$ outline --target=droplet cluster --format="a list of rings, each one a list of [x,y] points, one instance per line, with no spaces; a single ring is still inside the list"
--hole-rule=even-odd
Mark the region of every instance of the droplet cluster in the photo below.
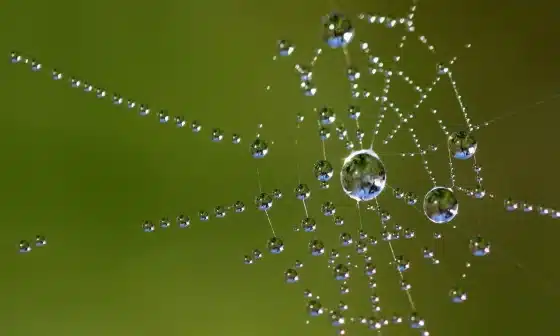
[[[15,51],[10,54],[11,63],[25,66],[38,73],[45,73],[50,76],[55,81],[67,83],[68,87],[87,93],[91,94],[98,99],[107,101],[113,105],[123,107],[126,109],[134,111],[140,116],[146,117],[150,116],[155,117],[158,123],[172,125],[178,128],[190,129],[194,133],[200,133],[203,129],[203,124],[193,115],[188,122],[185,116],[178,114],[173,114],[168,110],[164,108],[154,109],[148,104],[129,97],[123,96],[117,92],[109,90],[103,86],[99,86],[84,79],[71,76],[55,68],[51,69],[44,68],[41,62]],[[225,131],[219,128],[210,128],[209,140],[215,142],[229,141],[233,144],[241,144],[242,138],[239,134],[234,132],[226,135]]]
[[[412,285],[405,276],[413,265],[406,256],[398,254],[393,245],[393,241],[416,239],[416,230],[395,223],[391,214],[380,205],[385,188],[392,190],[388,193],[414,209],[433,225],[443,225],[443,230],[434,231],[430,245],[421,249],[422,257],[431,265],[441,265],[437,252],[438,241],[443,239],[445,229],[459,215],[459,193],[479,200],[496,198],[493,193],[487,192],[483,184],[482,168],[476,158],[479,145],[475,132],[493,122],[474,124],[453,75],[452,67],[458,60],[458,56],[435,66],[434,78],[427,87],[422,87],[398,67],[402,59],[400,51],[416,30],[414,19],[417,5],[415,1],[405,18],[392,18],[384,15],[360,14],[357,19],[389,28],[404,26],[405,31],[398,44],[398,51],[392,59],[384,60],[374,54],[368,42],[359,42],[359,49],[368,59],[368,69],[364,73],[352,63],[347,45],[357,38],[355,26],[350,23],[352,39],[345,43],[333,43],[327,39],[327,45],[344,53],[347,63],[347,78],[354,103],[347,108],[346,118],[355,125],[353,133],[344,124],[344,115],[321,101],[311,114],[317,116],[318,134],[322,152],[313,167],[314,177],[319,181],[319,190],[327,189],[333,175],[333,164],[328,160],[327,145],[332,138],[339,139],[350,153],[344,160],[340,173],[343,191],[357,203],[359,227],[348,228],[340,212],[335,215],[333,202],[323,203],[319,212],[333,219],[333,224],[344,230],[339,233],[339,245],[329,249],[318,236],[317,220],[309,216],[307,205],[312,193],[305,183],[296,188],[296,198],[303,202],[305,217],[293,230],[311,236],[309,251],[312,256],[328,255],[328,267],[332,270],[334,280],[341,282],[339,294],[345,295],[351,292],[350,279],[354,277],[354,269],[363,269],[371,291],[372,316],[347,316],[348,305],[343,302],[328,308],[309,290],[305,290],[309,317],[327,316],[339,335],[347,334],[346,325],[350,323],[363,324],[371,330],[380,330],[395,324],[405,324],[425,335],[429,335],[427,322],[419,313],[412,294]],[[464,130],[450,131],[437,110],[430,109],[442,133],[442,143],[424,146],[412,125],[414,119],[419,117],[418,111],[439,83],[449,79],[465,125]],[[393,260],[389,263],[397,273],[400,287],[408,299],[412,312],[390,317],[381,314],[380,297],[376,294],[378,265],[374,265],[371,250],[383,245],[388,246]],[[403,157],[419,157],[432,186],[423,191],[423,197],[395,186],[398,177],[386,174],[382,161],[384,156],[397,154]],[[382,145],[388,145],[402,129],[408,131],[417,152],[383,153],[383,149],[373,147],[389,112],[397,117],[397,121],[383,139]],[[413,88],[419,98],[411,111],[403,109],[391,97],[392,82],[402,80]],[[430,167],[428,156],[444,146],[447,150],[449,179],[447,183],[438,180]],[[507,211],[534,212],[554,218],[560,217],[557,210],[506,198],[504,204]],[[480,235],[473,235],[468,238],[468,248],[473,258],[491,255],[491,243]],[[457,186],[455,165],[470,160],[475,179],[473,187]],[[364,112],[359,106],[359,100],[376,102],[380,107],[373,128],[367,128],[360,122]],[[313,68],[322,51],[315,54],[308,66],[297,64],[296,68],[302,88],[307,87],[312,78]],[[379,240],[364,230],[361,211],[377,215],[380,225]],[[470,297],[460,280],[446,291],[451,303],[463,303]],[[384,84],[379,95],[360,86],[364,75],[383,76]],[[377,160],[377,169],[372,170],[353,159],[365,152],[370,152]],[[424,35],[416,34],[417,39],[435,56],[437,50]],[[459,279],[466,278],[471,265],[470,261],[465,263],[465,270]],[[313,85],[313,95],[304,89],[304,95],[315,98],[318,88]],[[363,146],[368,135],[372,138],[369,148]],[[305,273],[298,273],[297,282],[305,280]],[[298,113],[298,129],[305,118]],[[334,28],[332,24],[326,28],[325,37]],[[330,14],[336,19],[344,15]]]
[[[285,283],[290,285],[304,283],[308,286],[304,264],[323,261],[331,275],[329,280],[337,283],[339,301],[328,302],[308,288],[304,290],[306,320],[324,318],[334,327],[339,335],[347,335],[347,325],[358,324],[366,329],[380,332],[403,325],[423,336],[430,335],[428,324],[413,297],[413,290],[420,290],[407,280],[411,269],[420,267],[399,251],[396,241],[420,241],[423,246],[416,251],[428,267],[445,267],[438,255],[438,243],[447,235],[457,233],[448,229],[459,214],[459,194],[479,200],[496,198],[483,185],[482,166],[475,160],[479,145],[475,132],[496,122],[492,119],[478,124],[473,123],[451,68],[458,60],[457,56],[436,66],[434,78],[428,86],[422,87],[398,67],[402,61],[401,52],[408,40],[415,38],[435,56],[436,49],[425,36],[417,33],[414,19],[417,7],[415,0],[405,17],[397,18],[375,14],[359,14],[356,21],[383,26],[389,29],[404,29],[393,58],[385,60],[374,54],[368,41],[355,42],[359,32],[352,19],[334,11],[323,18],[323,48],[316,48],[311,59],[306,65],[298,64],[294,66],[297,82],[303,95],[315,101],[318,97],[318,89],[314,82],[314,67],[320,56],[327,52],[343,52],[346,62],[346,76],[352,101],[343,111],[336,110],[324,101],[318,102],[310,113],[317,122],[317,142],[321,150],[312,167],[307,167],[316,181],[313,186],[302,179],[298,162],[298,179],[287,196],[301,203],[302,211],[298,221],[291,224],[294,234],[305,236],[307,255],[302,255],[281,271]],[[255,159],[259,189],[251,202],[236,201],[232,204],[215,206],[211,211],[203,210],[138,223],[146,234],[175,228],[187,229],[197,222],[215,221],[228,216],[245,212],[247,206],[261,213],[271,229],[271,235],[259,246],[248,250],[240,259],[246,266],[263,262],[265,251],[272,255],[280,254],[291,245],[278,236],[269,212],[284,195],[278,188],[268,193],[261,188],[259,161],[267,157],[272,143],[257,135],[248,145],[251,158]],[[183,116],[171,114],[165,109],[152,110],[149,106],[75,77],[70,77],[56,69],[46,70],[37,60],[12,52],[10,58],[12,64],[23,64],[35,72],[49,74],[54,81],[67,81],[69,86],[134,111],[141,116],[155,115],[159,124],[170,124],[199,134],[203,125],[195,119],[188,121]],[[465,124],[462,130],[451,132],[437,108],[430,110],[441,131],[442,143],[425,145],[421,142],[413,125],[415,119],[422,117],[418,112],[441,80],[449,80]],[[418,157],[431,184],[419,193],[397,187],[399,177],[387,173],[383,158],[394,154],[406,158]],[[410,310],[389,315],[383,308],[378,285],[378,272],[394,272],[399,287],[408,300]],[[391,213],[383,207],[384,197],[395,199],[419,212],[419,220],[433,226],[433,234],[420,239],[414,226],[399,224],[399,213]],[[555,219],[560,218],[560,210],[505,197],[503,207],[509,212],[532,212]],[[354,278],[365,277],[368,289],[359,288],[372,308],[364,315],[355,315],[345,298],[354,290]],[[356,204],[355,209],[339,203],[340,197],[334,197],[311,208],[309,202],[315,190],[332,196],[329,186],[338,175],[344,194]],[[400,79],[413,88],[418,97],[412,110],[404,110],[392,96],[393,83]],[[491,255],[492,244],[480,234],[468,235],[465,245],[473,259]],[[458,282],[443,291],[451,303],[468,302],[469,294],[461,279],[465,278],[472,264],[468,260]],[[430,167],[429,156],[438,154],[441,147],[446,147],[449,177],[446,183],[437,179]],[[383,152],[383,146],[388,144],[404,130],[410,137],[416,151],[392,153]],[[465,187],[456,185],[455,165],[470,162],[474,176],[473,186]],[[242,144],[242,137],[236,133],[227,134],[220,128],[210,128],[209,141],[222,143],[226,138],[233,144]],[[295,45],[288,40],[276,40],[277,53],[272,59],[289,58],[297,51]],[[367,70],[355,66],[347,46],[352,43],[359,43],[359,50],[367,58]],[[361,85],[365,76],[382,76],[383,84],[379,92],[373,93]],[[322,236],[321,225],[331,225],[337,232],[336,242],[331,245],[324,243],[335,241]],[[326,146],[342,146],[349,154],[344,158],[332,158]],[[380,134],[389,114],[393,114],[398,118],[384,137]],[[376,248],[390,251],[389,262],[376,259]],[[30,242],[22,239],[18,245],[19,253],[33,250]],[[305,119],[306,113],[297,113],[295,122],[298,133]],[[344,217],[350,211],[357,213],[358,222],[347,222]],[[45,236],[37,235],[34,246],[41,247],[47,244]],[[374,114],[373,126],[365,123],[362,118],[366,114]],[[375,102],[380,108],[374,112],[359,105],[369,106]],[[294,147],[297,152],[303,144],[297,138]],[[340,172],[336,172],[336,160],[343,162]],[[379,144],[375,141],[379,136],[383,140]]]
[[[18,245],[18,249],[20,253],[27,253],[32,251],[33,249],[33,245],[38,248],[43,247],[47,245],[47,241],[44,235],[36,235],[35,239],[34,240],[34,244],[33,244],[28,240],[21,240]]]

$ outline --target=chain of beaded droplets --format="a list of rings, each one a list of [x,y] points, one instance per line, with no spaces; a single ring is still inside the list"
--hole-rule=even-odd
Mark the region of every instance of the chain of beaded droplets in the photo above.
[[[419,156],[433,187],[426,195],[423,201],[444,196],[453,199],[456,191],[478,199],[495,197],[484,190],[481,169],[476,160],[477,143],[473,132],[491,124],[494,120],[487,121],[479,125],[473,124],[460,94],[451,69],[458,57],[438,65],[433,81],[423,89],[397,67],[402,58],[398,56],[387,62],[372,54],[367,42],[360,42],[360,50],[368,59],[370,75],[379,75],[385,77],[381,95],[373,95],[359,85],[362,74],[348,62],[350,58],[346,46],[353,41],[355,33],[351,22],[339,14],[330,14],[324,21],[326,41],[331,48],[343,50],[348,60],[347,77],[349,81],[352,97],[358,99],[373,99],[381,106],[372,132],[371,149],[387,113],[394,113],[398,121],[383,139],[383,144],[388,144],[402,129],[408,132],[417,150],[411,153],[395,153],[402,156]],[[305,290],[309,316],[319,316],[328,311],[329,319],[341,335],[346,333],[345,325],[349,322],[356,322],[378,331],[390,325],[406,322],[411,328],[419,330],[423,336],[429,335],[425,321],[418,313],[411,292],[411,285],[405,279],[406,271],[411,267],[408,259],[396,253],[392,243],[394,240],[415,238],[417,232],[413,229],[390,224],[391,214],[380,206],[376,194],[371,205],[366,206],[366,210],[372,211],[378,215],[381,226],[381,239],[387,243],[392,257],[391,267],[395,268],[399,277],[399,285],[406,295],[412,312],[406,319],[397,314],[388,319],[382,315],[379,296],[375,293],[377,268],[367,253],[370,247],[377,245],[377,239],[367,234],[362,225],[359,201],[357,206],[360,219],[360,226],[356,237],[347,232],[341,232],[339,238],[341,247],[353,246],[356,255],[363,258],[361,266],[372,291],[370,298],[373,315],[369,317],[344,317],[349,306],[342,301],[334,308],[328,310],[310,290]],[[423,105],[427,97],[442,79],[449,79],[466,124],[465,131],[451,133],[436,109],[431,110],[446,140],[449,161],[450,187],[442,187],[438,185],[428,162],[428,153],[438,151],[439,145],[423,146],[410,122],[415,117],[414,113],[407,113],[395,102],[390,100],[391,84],[397,78],[404,80],[420,95],[414,109]],[[98,99],[110,98],[112,104],[137,111],[140,116],[156,115],[159,123],[173,125],[178,128],[188,128],[195,133],[201,132],[203,126],[196,120],[188,121],[181,115],[172,116],[164,108],[153,114],[148,104],[141,104],[72,76],[68,80],[71,87],[95,94]],[[319,182],[320,189],[328,189],[330,180],[334,174],[334,168],[327,159],[326,142],[330,137],[330,126],[334,124],[337,137],[344,142],[345,148],[355,153],[355,145],[346,128],[336,120],[336,114],[328,107],[316,109],[323,156],[314,167],[314,173]],[[332,269],[335,279],[341,282],[339,294],[347,294],[350,290],[348,282],[352,268],[359,267],[359,262],[355,262],[355,256],[348,255],[345,261],[339,261],[341,253],[335,248],[328,253],[321,239],[314,235],[308,246],[311,256],[329,255],[327,266]],[[253,201],[255,208],[264,213],[272,232],[272,237],[267,241],[266,248],[272,255],[284,251],[284,241],[276,235],[269,213],[273,203],[283,197],[283,192],[277,189],[265,193],[260,186],[260,172],[256,169],[259,180],[259,192]],[[398,44],[398,50],[404,48],[407,38],[417,30],[414,23],[416,1],[405,18],[392,18],[380,15],[360,14],[357,18],[372,24],[384,25],[388,28],[405,27],[405,32]],[[307,184],[299,180],[294,192],[296,198],[302,201],[305,216],[293,230],[316,233],[317,222],[309,213],[307,202],[311,196],[311,191]],[[312,70],[323,51],[318,48],[308,66],[296,65],[295,69],[300,79],[300,87],[304,95],[314,97],[318,90],[313,83]],[[455,185],[454,159],[472,159],[476,181],[474,189]],[[207,221],[213,218],[224,218],[229,212],[241,213],[246,210],[245,202],[239,200],[227,205],[216,206],[212,213],[202,210],[194,216],[198,221]],[[507,211],[535,212],[555,218],[560,218],[560,211],[545,207],[508,199],[504,200]],[[366,134],[359,122],[361,113],[359,107],[353,105],[348,108],[348,117],[356,124],[355,139],[361,149]],[[258,135],[249,146],[252,158],[261,159],[268,155],[269,143]],[[490,254],[490,243],[479,236],[471,238],[470,247],[473,256],[484,256]],[[330,217],[335,226],[343,227],[345,223],[343,218],[335,212],[337,208],[331,201],[322,204],[320,209],[323,214]],[[11,55],[11,63],[29,65],[34,72],[43,72],[43,65],[14,51]],[[407,204],[417,208],[419,199],[413,192],[406,192],[387,184],[397,199],[404,199]],[[300,282],[299,268],[303,267],[303,261],[297,260],[284,274],[286,283]],[[157,228],[168,229],[172,222],[168,217],[161,217],[157,226],[150,220],[144,221],[141,226],[145,232],[153,232]],[[278,55],[284,57],[292,55],[296,48],[290,42],[283,40],[278,42]],[[468,298],[466,293],[461,287],[454,287],[449,292],[452,302],[463,302]],[[180,214],[175,217],[175,225],[180,228],[191,227],[191,215]],[[254,249],[242,259],[248,265],[264,257],[260,249]],[[225,133],[222,129],[213,128],[208,139],[218,143],[224,141]],[[423,257],[433,264],[440,264],[432,248],[423,248]],[[417,35],[420,42],[435,54],[435,47],[429,43],[425,36]],[[63,80],[65,75],[54,68],[50,73],[55,82]],[[19,245],[20,252],[31,252],[31,244],[23,239]],[[239,134],[233,132],[230,137],[231,144],[239,144],[243,141]],[[35,240],[35,246],[44,246],[47,242],[44,236],[38,235]],[[451,214],[444,222],[450,222],[458,212],[458,207]],[[297,120],[298,129],[304,120],[304,116],[298,113]],[[433,238],[442,239],[442,233],[434,233]],[[424,208],[418,210],[432,220]]]

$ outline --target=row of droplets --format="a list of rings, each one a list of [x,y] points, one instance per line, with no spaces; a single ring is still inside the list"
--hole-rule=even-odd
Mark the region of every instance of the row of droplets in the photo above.
[[[560,219],[560,210],[555,209],[541,204],[536,204],[525,201],[514,200],[513,198],[509,197],[503,199],[503,205],[506,210],[510,212],[536,213],[543,216],[548,216],[554,219]],[[455,188],[463,193],[468,196],[477,199],[481,199],[487,197],[491,199],[495,199],[495,195],[492,193],[488,193],[478,185],[473,188],[468,188],[460,187],[456,186]]]
[[[114,105],[118,106],[123,105],[131,110],[135,110],[142,116],[152,115],[152,111],[147,104],[138,104],[135,100],[127,99],[116,93],[110,93],[106,90],[90,83],[74,77],[68,79],[69,83],[72,88],[81,89],[87,93],[95,93],[96,97],[100,99],[105,99],[109,97]],[[191,121],[189,125],[183,116],[173,116],[172,118],[167,110],[163,109],[156,113],[159,123],[164,124],[172,123],[178,128],[189,127],[193,133],[200,133],[202,129],[202,124],[196,120]],[[250,149],[251,155],[255,158],[261,158],[267,155],[269,151],[269,143],[257,134],[256,138],[250,145]],[[24,56],[16,52],[12,52],[10,60],[14,64],[22,64],[29,65],[31,70],[35,72],[39,72],[44,70],[43,65],[36,60]],[[225,137],[225,132],[219,128],[212,128],[210,136],[210,140],[214,142],[222,142]],[[60,81],[65,79],[65,74],[58,70],[54,69],[50,71],[52,79],[56,81]],[[241,144],[242,138],[239,134],[233,133],[230,139],[232,144]]]
[[[20,253],[27,253],[32,251],[32,243],[28,240],[21,240],[18,245],[18,249]],[[36,235],[34,242],[35,247],[42,247],[47,245],[47,241],[44,235]]]
[[[216,206],[212,213],[205,210],[200,210],[197,215],[198,220],[202,222],[208,221],[212,218],[220,219],[225,217],[229,213],[243,213],[246,209],[246,204],[242,201],[237,201],[232,204],[225,206]],[[275,189],[270,193],[261,193],[255,197],[254,204],[257,209],[263,210],[269,210],[272,206],[275,200],[280,200],[283,196],[281,189]],[[181,214],[175,217],[175,225],[180,228],[188,228],[192,225],[192,220],[190,216],[183,214]],[[142,224],[143,231],[148,232],[154,232],[157,226],[152,220],[145,220]],[[171,227],[172,222],[168,217],[164,217],[159,220],[159,228],[164,229]]]

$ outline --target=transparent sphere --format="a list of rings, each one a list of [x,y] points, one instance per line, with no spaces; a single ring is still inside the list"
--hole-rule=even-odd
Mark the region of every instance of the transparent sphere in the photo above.
[[[426,259],[432,259],[434,256],[434,252],[428,248],[426,247],[424,247],[423,250],[423,257]]]
[[[63,78],[63,74],[59,71],[55,69],[55,70],[52,71],[52,76],[53,80],[61,80]],[[99,95],[98,94],[98,97],[101,98],[103,97],[99,97]]]
[[[300,88],[305,96],[315,96],[317,92],[317,89],[313,83],[309,81],[302,81],[300,84]]]
[[[290,42],[286,40],[279,40],[277,44],[278,48],[278,52],[280,56],[289,56],[292,54],[295,49],[294,45]]]
[[[477,147],[477,142],[472,134],[464,131],[459,131],[451,134],[448,139],[448,144],[451,152],[453,156],[457,159],[465,160],[470,158],[476,153]]]
[[[403,230],[403,235],[405,239],[411,239],[415,237],[415,230],[413,229],[409,229],[407,228]]]
[[[294,191],[297,199],[302,200],[302,201],[306,200],[311,196],[311,192],[307,184],[299,184],[295,189]]]
[[[19,53],[15,52],[11,52],[11,62],[15,64],[16,63],[21,63],[23,60],[23,58]]]
[[[286,270],[284,275],[285,277],[285,281],[288,283],[295,283],[299,281],[299,276],[298,272],[294,269],[293,269],[289,268],[291,269]]]
[[[170,227],[170,222],[168,218],[166,217],[164,217],[159,220],[160,228],[165,229]]]
[[[329,316],[332,326],[333,326],[337,327],[345,324],[345,319],[341,311],[337,310],[334,310],[329,312]]]
[[[349,246],[353,244],[353,240],[352,236],[348,233],[346,232],[344,232],[339,235],[339,240],[341,245],[344,246]]]
[[[183,117],[179,116],[176,116],[172,119],[174,119],[174,122],[177,128],[181,128],[185,127],[186,123],[185,119]],[[114,98],[114,103],[117,104],[121,104],[122,102],[122,98],[120,97],[116,98]]]
[[[474,197],[478,199],[482,199],[486,197],[486,190],[479,184],[475,187],[473,197]]]
[[[335,249],[331,249],[330,254],[329,252],[329,257],[334,260],[335,259],[339,257],[340,255],[339,251]]]
[[[454,193],[451,189],[443,187],[434,187],[424,196],[423,208],[425,216],[432,222],[438,224],[448,223],[456,217],[459,209],[459,205]]]
[[[268,144],[266,141],[259,138],[257,138],[251,145],[250,149],[252,157],[255,158],[261,158],[265,157],[268,153],[269,149]]]
[[[320,129],[319,127],[319,135],[320,139],[324,141],[329,139],[331,134],[330,130],[329,129],[325,127],[321,127]]]
[[[176,221],[176,222],[180,228],[187,228],[190,226],[191,222],[189,217],[181,214],[177,216]]]
[[[367,237],[367,233],[363,230],[360,229],[358,232],[359,239],[366,239]]]
[[[526,202],[523,202],[521,205],[522,210],[525,212],[532,212],[534,209],[533,205]]]
[[[264,255],[261,250],[257,249],[253,249],[252,254],[252,255],[255,260],[259,260],[263,258],[264,256]]]
[[[314,256],[320,256],[324,254],[325,252],[325,247],[324,243],[320,240],[313,240],[309,243],[309,247],[310,253]]]
[[[349,279],[350,277],[350,271],[349,267],[343,264],[338,264],[334,269],[333,274],[336,280],[340,281],[344,281]]]
[[[307,305],[307,310],[309,315],[312,316],[318,316],[323,314],[324,312],[324,310],[322,304],[317,300],[310,300]]]
[[[333,216],[336,212],[336,208],[333,202],[327,201],[328,202],[324,202],[321,206],[321,212],[326,216]]]
[[[425,320],[416,313],[412,313],[409,318],[410,327],[413,329],[419,329],[424,327],[425,325]]]
[[[367,242],[365,239],[362,239],[358,240],[355,246],[356,253],[361,255],[365,254],[368,250],[368,247]]]
[[[384,165],[376,153],[371,148],[352,152],[345,160],[340,174],[342,187],[345,193],[351,198],[358,201],[369,201],[376,198],[384,190],[386,183],[386,171]]]
[[[376,273],[376,266],[370,262],[367,262],[364,267],[364,272],[366,276],[371,277],[375,275]]]
[[[301,222],[301,226],[304,231],[307,232],[315,232],[317,227],[317,225],[315,219],[311,218],[307,217],[309,218],[304,218]]]
[[[403,257],[402,256],[398,256],[395,261],[396,267],[398,271],[398,272],[402,273],[410,269],[410,262]]]
[[[284,244],[282,240],[282,239],[275,237],[271,238],[267,241],[267,248],[270,253],[275,254],[279,254],[284,251]]]
[[[477,237],[472,238],[469,243],[469,247],[472,255],[475,256],[485,256],[489,254],[490,254],[491,248],[491,247],[490,243],[480,236],[475,236]]]
[[[243,202],[241,201],[237,201],[233,204],[233,208],[236,213],[240,213],[245,211],[245,206]]]
[[[386,210],[382,210],[378,212],[382,222],[384,223],[388,222],[391,218],[391,214],[387,211]]]
[[[401,324],[403,321],[403,317],[399,315],[395,314],[391,317],[391,323],[396,324]]]
[[[235,144],[239,144],[241,141],[241,136],[237,134],[233,134],[232,137],[232,143]]]
[[[324,37],[328,45],[332,48],[341,48],[345,47],[353,40],[355,33],[354,27],[352,25],[349,19],[345,18],[343,15],[336,13],[331,13],[324,18]]]
[[[198,214],[199,216],[199,220],[202,221],[208,221],[210,218],[208,212],[201,210],[201,212],[200,210]]]
[[[319,110],[319,120],[321,124],[325,125],[329,125],[333,124],[336,120],[336,116],[334,111],[332,108],[328,107],[324,107]]]
[[[272,193],[273,198],[278,200],[281,199],[283,196],[283,194],[281,190],[279,189],[274,189]]]
[[[334,220],[334,224],[338,226],[340,226],[344,225],[344,219],[340,216],[335,216]]]
[[[452,288],[449,293],[450,299],[451,297],[452,302],[457,303],[461,303],[467,300],[467,293],[463,290],[459,288]]]
[[[347,130],[344,126],[340,125],[335,128],[335,129],[337,136],[339,140],[344,140],[346,139],[348,135],[348,131]]]
[[[19,247],[19,252],[24,253],[30,252],[32,249],[31,244],[26,240],[22,240],[19,242],[18,249]]]
[[[414,205],[417,203],[418,199],[416,195],[412,192],[407,192],[404,197],[405,200],[408,205]]]
[[[154,232],[155,228],[155,225],[150,221],[144,221],[142,225],[142,228],[144,232]]]
[[[38,247],[42,247],[47,245],[47,241],[45,237],[46,236],[40,235],[36,235],[35,238],[35,245]]]
[[[340,301],[338,304],[338,309],[342,311],[345,311],[349,309],[349,305],[344,302],[345,301]]]
[[[216,218],[224,218],[227,214],[227,213],[226,209],[222,206],[218,206],[214,208],[214,214]]]
[[[191,122],[191,128],[192,132],[197,133],[201,131],[202,127],[202,125],[197,121],[195,120]],[[141,107],[141,110],[148,111],[150,110],[142,109]]]
[[[31,70],[34,71],[38,71],[42,69],[43,67],[43,65],[35,60],[32,60],[31,63]]]
[[[297,64],[295,67],[295,68],[298,73],[300,77],[300,81],[311,81],[313,78],[313,73],[312,68],[308,66],[304,66]]]
[[[516,201],[510,198],[506,198],[508,199],[504,200],[504,207],[505,207],[507,211],[515,211],[519,209],[519,202]]]
[[[248,255],[245,255],[244,258],[244,264],[245,264],[249,265],[254,263],[254,261],[252,257]]]
[[[273,197],[270,195],[266,193],[260,193],[255,199],[255,204],[258,210],[266,211],[268,210],[272,207],[273,201]]]
[[[348,114],[349,118],[354,120],[358,120],[361,114],[360,110],[357,106],[351,105],[348,108]],[[359,73],[351,69],[348,70],[348,74],[350,77],[350,75],[354,78],[358,79],[359,77]]]
[[[313,171],[315,178],[321,182],[326,182],[330,180],[334,174],[334,169],[332,165],[329,161],[325,160],[320,160],[315,163]]]
[[[33,60],[31,63],[31,67],[32,71],[40,71],[42,68],[42,64],[38,63],[37,61]]]
[[[217,128],[212,130],[211,138],[213,142],[218,142],[222,141],[224,137],[224,134],[223,130]]]

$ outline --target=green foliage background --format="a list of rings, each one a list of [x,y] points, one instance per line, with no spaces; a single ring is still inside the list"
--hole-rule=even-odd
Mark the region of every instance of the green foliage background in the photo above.
[[[0,65],[3,111],[0,115],[0,149],[4,159],[0,167],[2,230],[0,237],[0,335],[88,336],[225,335],[331,335],[336,333],[324,318],[305,325],[303,288],[310,288],[331,306],[338,302],[337,286],[322,261],[310,260],[305,250],[309,237],[291,229],[303,216],[303,207],[290,196],[299,174],[315,191],[308,208],[319,222],[321,238],[332,247],[340,230],[318,213],[321,202],[335,201],[351,232],[359,225],[353,203],[343,197],[336,182],[329,191],[319,192],[309,167],[322,155],[311,108],[327,103],[341,113],[349,103],[343,54],[326,49],[315,70],[319,92],[316,98],[301,97],[292,69],[295,62],[306,63],[321,44],[320,17],[334,8],[325,1],[285,2],[255,1],[67,1],[7,0],[0,11],[0,51],[5,59]],[[521,114],[503,120],[477,133],[486,186],[499,199],[478,202],[461,196],[461,214],[452,227],[444,227],[445,243],[436,247],[443,264],[430,266],[421,257],[421,247],[434,245],[430,237],[436,228],[412,209],[384,194],[380,200],[400,225],[417,229],[417,241],[395,243],[395,249],[413,261],[408,277],[419,313],[426,318],[433,335],[554,335],[560,332],[557,322],[559,271],[555,264],[555,242],[560,231],[555,221],[532,214],[505,214],[500,197],[512,197],[558,207],[558,102],[547,98],[557,92],[559,73],[557,3],[544,1],[496,3],[460,0],[422,2],[417,12],[417,30],[438,47],[435,58],[412,35],[403,52],[402,68],[422,86],[432,80],[436,63],[460,54],[454,73],[475,123],[520,110]],[[249,204],[258,191],[255,161],[249,158],[247,145],[257,131],[273,142],[269,157],[258,163],[264,190],[279,188],[288,196],[269,212],[276,230],[286,243],[286,252],[250,266],[243,265],[242,256],[255,248],[263,249],[271,233],[263,214],[249,209],[246,213],[195,225],[184,232],[176,228],[144,235],[139,223],[184,213],[190,215],[241,199]],[[199,134],[164,126],[106,102],[8,62],[12,49],[37,58],[42,63],[147,104],[201,121],[205,131]],[[404,129],[385,147],[379,138],[375,146],[387,165],[391,185],[423,194],[430,186],[418,158],[401,158],[393,153],[414,150]],[[463,123],[449,83],[441,82],[413,122],[424,145],[444,141],[427,107],[437,108],[453,130]],[[398,288],[398,277],[389,264],[389,250],[383,244],[370,251],[378,266],[378,286],[385,314],[411,312],[404,294]],[[458,282],[468,256],[468,238],[479,233],[493,242],[493,255],[474,262],[463,284],[471,298],[463,305],[451,305],[446,292]],[[402,31],[357,24],[357,39],[368,41],[377,55],[392,56]],[[337,6],[351,17],[363,10],[402,16],[410,4],[406,0],[369,2],[352,0]],[[369,315],[365,282],[357,276],[348,299],[352,315]],[[50,245],[26,255],[15,253],[18,240],[45,233]],[[210,143],[208,138],[212,126],[244,135],[244,145]],[[282,272],[299,258],[305,262],[301,285],[284,285]],[[298,49],[292,58],[272,61],[277,39],[290,39]],[[408,86],[396,84],[391,98],[409,109],[418,97]],[[441,185],[447,183],[445,149],[428,158]],[[327,144],[328,157],[339,166],[345,150],[334,140]],[[469,186],[474,179],[467,163],[457,167],[459,184]],[[364,128],[373,127],[375,106],[362,103]],[[363,212],[364,227],[375,235],[379,230],[375,215]],[[391,335],[414,335],[413,331],[401,326],[382,332]],[[365,71],[356,43],[349,50],[354,62]],[[305,113],[308,121],[296,133],[294,114]],[[368,79],[362,83],[374,92],[380,92],[381,80]],[[350,327],[351,335],[371,334],[363,328]],[[394,120],[388,117],[381,133],[386,134]],[[461,49],[464,43],[474,44],[468,52]]]

